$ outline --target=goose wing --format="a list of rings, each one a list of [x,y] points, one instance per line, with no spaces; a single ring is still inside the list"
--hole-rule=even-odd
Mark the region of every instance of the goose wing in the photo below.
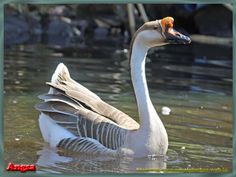
[[[52,119],[59,125],[66,129],[78,137],[91,138],[97,141],[107,148],[114,150],[118,148],[123,145],[125,140],[126,134],[128,130],[120,125],[105,117],[91,110],[84,107],[79,103],[75,100],[71,99],[60,92],[56,94],[50,94],[42,95],[39,97],[45,101],[40,103],[35,106],[36,109],[47,115]],[[83,142],[91,141],[87,140]],[[63,147],[66,145],[60,145]]]
[[[108,104],[98,97],[97,95],[86,88],[72,79],[71,78],[69,72],[67,68],[63,63],[59,64],[52,78],[52,81],[47,83],[51,88],[52,90],[48,93],[55,93],[55,89],[56,90],[66,95],[66,96],[79,102],[87,108],[91,109],[90,110],[111,120],[125,128],[131,130],[135,130],[139,128],[139,124],[136,121],[126,114],[112,106]]]

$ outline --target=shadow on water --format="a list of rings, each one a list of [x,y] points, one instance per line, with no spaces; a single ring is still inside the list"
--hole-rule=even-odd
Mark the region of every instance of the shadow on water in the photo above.
[[[151,99],[166,127],[169,137],[169,148],[166,159],[159,160],[155,159],[113,159],[109,157],[91,157],[80,155],[71,155],[61,151],[51,149],[44,143],[38,128],[38,113],[33,107],[38,102],[37,95],[45,92],[49,89],[45,84],[50,78],[57,64],[62,61],[67,65],[73,78],[96,93],[106,101],[125,112],[138,121],[138,114],[129,76],[127,46],[98,44],[94,43],[93,47],[71,48],[60,49],[47,47],[43,45],[24,45],[14,46],[5,49],[4,72],[4,136],[5,162],[21,163],[37,163],[38,173],[75,173],[98,172],[116,172],[120,173],[135,172],[139,168],[168,168],[172,169],[187,168],[221,168],[232,169],[232,48],[220,46],[193,44],[189,46],[167,46],[154,49],[149,52],[147,59],[146,70]],[[169,116],[161,115],[161,106],[167,106],[172,109]]]

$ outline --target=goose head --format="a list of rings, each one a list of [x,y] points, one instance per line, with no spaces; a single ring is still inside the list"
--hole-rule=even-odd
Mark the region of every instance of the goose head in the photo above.
[[[138,41],[143,44],[147,47],[150,48],[167,44],[189,44],[191,41],[189,37],[177,31],[173,28],[174,24],[174,18],[170,17],[166,17],[164,18],[159,20],[151,21],[147,22],[137,30],[134,36],[134,41]]]

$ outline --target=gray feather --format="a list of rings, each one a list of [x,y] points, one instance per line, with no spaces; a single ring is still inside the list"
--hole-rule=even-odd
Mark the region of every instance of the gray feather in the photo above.
[[[100,154],[100,155],[104,154],[108,155],[113,155],[113,156],[117,155],[116,151],[110,149],[104,146],[97,141],[90,138],[79,137],[77,138],[68,138],[62,139],[59,143],[57,147],[58,147],[72,151],[77,152],[93,154]]]

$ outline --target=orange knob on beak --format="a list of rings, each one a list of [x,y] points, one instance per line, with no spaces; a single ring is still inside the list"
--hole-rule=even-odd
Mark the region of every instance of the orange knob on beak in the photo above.
[[[166,17],[162,19],[161,22],[162,27],[166,29],[171,28],[173,28],[174,18],[172,17]]]
[[[171,43],[189,44],[191,41],[189,37],[184,35],[179,32],[175,30],[174,31],[173,25],[174,27],[174,18],[170,17],[166,17],[162,19],[161,20],[161,24],[164,36],[165,36],[166,40],[166,42]]]

